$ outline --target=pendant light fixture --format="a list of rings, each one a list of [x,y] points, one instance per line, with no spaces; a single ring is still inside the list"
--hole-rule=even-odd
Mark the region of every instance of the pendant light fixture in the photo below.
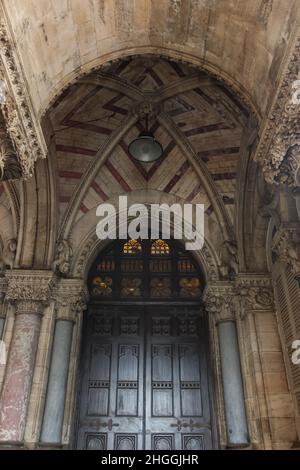
[[[161,144],[157,141],[152,133],[148,129],[148,113],[145,117],[146,125],[146,130],[142,131],[139,136],[130,143],[128,149],[129,152],[132,157],[137,160],[144,163],[150,163],[157,160],[162,156],[163,152],[163,148]]]

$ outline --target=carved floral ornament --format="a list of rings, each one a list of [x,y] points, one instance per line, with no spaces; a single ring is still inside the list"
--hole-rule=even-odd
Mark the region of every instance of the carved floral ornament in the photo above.
[[[22,75],[22,71],[14,44],[10,34],[8,26],[4,19],[4,14],[0,5],[0,77],[1,83],[5,85],[0,102],[1,110],[4,117],[6,134],[5,141],[5,145],[3,148],[3,135],[0,139],[2,157],[0,157],[0,167],[3,173],[3,157],[7,158],[7,154],[11,157],[11,152],[16,156],[20,166],[21,177],[25,179],[31,176],[33,173],[35,161],[39,158],[45,158],[47,153],[46,146],[41,128],[33,110],[25,81]],[[14,174],[13,177],[19,177]]]
[[[288,66],[277,93],[277,97],[267,121],[255,155],[255,160],[261,164],[266,181],[272,184],[285,184],[291,187],[296,187],[300,185],[296,175],[299,171],[300,165],[300,117],[299,88],[295,89],[295,84],[299,84],[300,74],[300,35],[292,52]]]
[[[244,315],[247,311],[254,310],[266,311],[272,310],[274,306],[273,299],[273,291],[271,278],[259,275],[246,275],[244,276],[239,276],[233,284],[221,285],[222,281],[215,284],[208,285],[205,290],[204,298],[206,310],[215,318],[216,322],[223,321],[228,321],[236,319],[240,315],[242,319]]]
[[[40,271],[12,270],[6,273],[7,285],[6,300],[17,305],[17,312],[22,313],[41,313],[42,309],[50,302],[51,296],[51,292],[55,282],[52,271]]]

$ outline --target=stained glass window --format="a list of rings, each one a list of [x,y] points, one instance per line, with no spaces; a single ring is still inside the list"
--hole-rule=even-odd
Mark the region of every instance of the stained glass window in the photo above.
[[[151,254],[154,255],[169,255],[170,253],[170,245],[163,240],[159,239],[153,242],[151,246]]]
[[[123,253],[126,254],[135,254],[140,252],[141,254],[142,250],[142,246],[141,244],[138,240],[132,239],[130,239],[124,244],[123,249]]]
[[[98,302],[107,301],[112,298],[123,302],[135,299],[139,300],[172,301],[196,301],[200,300],[204,286],[202,273],[189,252],[184,252],[176,240],[135,240],[131,239],[126,241],[117,240],[109,245],[106,250],[97,257],[89,274],[88,281],[91,298]]]

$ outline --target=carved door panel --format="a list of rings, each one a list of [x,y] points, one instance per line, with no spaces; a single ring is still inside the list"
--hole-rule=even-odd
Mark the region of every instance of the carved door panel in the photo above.
[[[89,315],[88,327],[84,361],[85,366],[82,383],[78,440],[78,448],[100,450],[105,449],[128,450],[141,449],[143,444],[143,399],[143,371],[144,353],[143,316],[138,309],[131,309],[129,314],[123,311],[110,311],[103,313],[94,312]]]
[[[201,315],[184,309],[174,310],[167,306],[163,308],[153,307],[127,307],[123,309],[94,310],[90,311],[87,329],[80,403],[80,413],[78,437],[78,449],[116,449],[120,450],[133,449],[181,449],[194,450],[211,448],[211,440],[206,351]]]
[[[170,310],[164,309],[160,312],[156,309],[155,313],[150,310],[146,316],[146,337],[145,430],[145,448],[156,450],[198,450],[211,448],[210,410],[209,403],[207,376],[207,364],[203,320],[199,314],[188,312],[184,310]]]

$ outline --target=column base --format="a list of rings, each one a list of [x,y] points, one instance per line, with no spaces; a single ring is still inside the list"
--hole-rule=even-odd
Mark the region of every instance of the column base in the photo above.
[[[25,447],[24,442],[8,441],[1,441],[0,444],[0,450],[21,450],[25,449]]]
[[[37,446],[37,449],[42,450],[64,450],[66,447],[60,443],[49,443],[39,442]]]

